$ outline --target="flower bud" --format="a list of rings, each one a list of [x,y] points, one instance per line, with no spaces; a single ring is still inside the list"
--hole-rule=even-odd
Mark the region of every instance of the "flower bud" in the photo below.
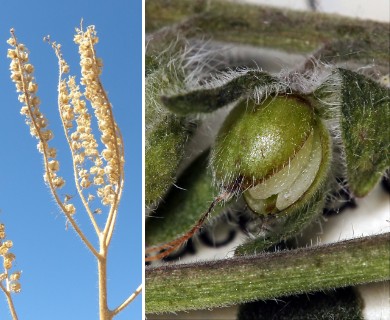
[[[211,164],[215,181],[228,189],[239,183],[240,190],[245,190],[244,197],[249,207],[255,212],[261,214],[277,213],[286,210],[303,198],[309,197],[307,192],[316,179],[322,165],[329,166],[330,143],[329,134],[317,116],[313,107],[303,98],[296,96],[278,96],[269,98],[259,105],[245,101],[241,102],[226,119],[219,133],[212,153]],[[325,180],[326,174],[321,174],[321,179]]]

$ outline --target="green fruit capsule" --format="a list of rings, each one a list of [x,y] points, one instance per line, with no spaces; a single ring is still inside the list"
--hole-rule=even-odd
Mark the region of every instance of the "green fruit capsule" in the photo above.
[[[211,165],[214,175],[215,181],[227,188],[238,179],[248,206],[255,212],[261,214],[277,213],[288,209],[299,202],[305,201],[314,194],[308,191],[316,179],[322,163],[329,165],[329,155],[330,141],[328,131],[318,118],[313,107],[305,100],[297,96],[278,96],[268,98],[262,104],[257,105],[252,102],[243,101],[232,111],[225,121],[216,140],[211,159]],[[328,170],[321,170],[322,174]]]

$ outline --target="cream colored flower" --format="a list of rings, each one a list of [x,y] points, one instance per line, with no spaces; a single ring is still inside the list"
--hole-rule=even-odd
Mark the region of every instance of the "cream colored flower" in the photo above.
[[[14,273],[10,275],[10,280],[12,281],[19,280],[21,276],[21,272],[20,271],[18,272],[14,272]]]
[[[76,211],[76,209],[74,205],[72,204],[66,204],[65,207],[67,213],[71,215],[73,215]]]

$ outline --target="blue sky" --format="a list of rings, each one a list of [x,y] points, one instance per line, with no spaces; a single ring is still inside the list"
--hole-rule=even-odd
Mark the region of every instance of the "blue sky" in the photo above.
[[[142,0],[128,1],[123,0],[105,1],[101,0],[87,1],[83,0],[49,1],[30,1],[0,1],[0,106],[1,110],[0,141],[0,221],[6,225],[7,237],[15,243],[12,252],[16,254],[16,270],[22,270],[22,292],[14,297],[19,319],[98,319],[97,276],[95,260],[72,230],[65,230],[65,219],[55,204],[42,178],[43,170],[41,157],[36,148],[36,141],[31,137],[22,117],[19,113],[21,105],[18,101],[14,86],[9,77],[6,41],[9,37],[9,28],[14,27],[19,40],[30,49],[30,61],[35,65],[35,74],[39,87],[38,94],[42,102],[41,109],[47,117],[55,135],[53,143],[57,148],[61,162],[61,174],[68,178],[63,194],[77,194],[70,177],[69,152],[63,140],[56,104],[57,71],[57,61],[50,47],[41,39],[49,33],[52,39],[62,44],[63,55],[70,65],[71,73],[79,77],[79,71],[77,48],[73,41],[74,29],[79,26],[82,17],[84,26],[95,24],[100,40],[96,50],[104,63],[102,79],[114,107],[114,114],[123,134],[126,152],[125,189],[120,208],[117,226],[110,248],[108,272],[109,282],[109,306],[115,307],[138,287],[142,280],[142,143],[142,6]],[[141,319],[142,296],[140,296],[130,306],[114,319]],[[10,319],[2,292],[0,298],[0,319]],[[76,217],[84,230],[91,230],[80,206]]]

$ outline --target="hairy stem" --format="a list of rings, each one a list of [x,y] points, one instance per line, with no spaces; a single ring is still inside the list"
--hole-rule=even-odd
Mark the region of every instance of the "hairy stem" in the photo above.
[[[386,233],[374,236],[354,239],[332,244],[273,253],[264,253],[259,255],[233,258],[223,260],[191,264],[169,265],[158,267],[146,267],[145,275],[146,283],[146,313],[171,312],[218,307],[262,299],[272,299],[277,297],[306,292],[310,292],[376,281],[390,280],[390,262],[388,258],[390,254],[390,233]]]

